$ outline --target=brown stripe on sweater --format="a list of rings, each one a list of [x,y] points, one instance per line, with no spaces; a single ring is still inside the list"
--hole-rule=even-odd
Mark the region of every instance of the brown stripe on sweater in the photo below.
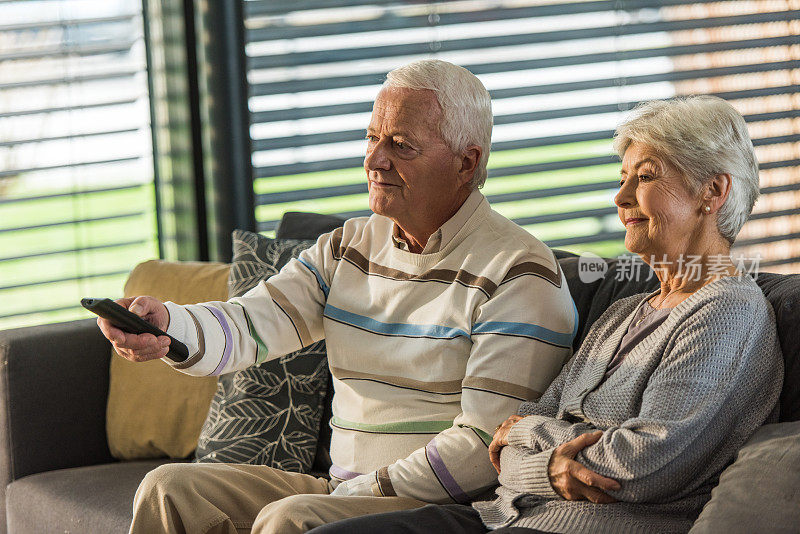
[[[193,355],[182,362],[173,364],[173,367],[177,369],[184,369],[190,367],[199,361],[202,357],[204,355],[205,349],[204,335],[199,322],[194,314],[187,308],[185,308],[187,312],[190,316],[194,323],[196,328],[198,340],[198,351]]]
[[[333,376],[340,380],[354,379],[361,380],[367,380],[381,383],[403,388],[438,394],[456,394],[461,393],[462,380],[431,382],[421,381],[403,377],[371,374],[358,371],[353,371],[331,366],[330,370]]]
[[[264,283],[270,295],[277,305],[281,308],[292,323],[295,328],[301,343],[304,348],[314,342],[308,328],[302,316],[297,309],[287,298],[282,292],[267,282]]]
[[[373,275],[400,281],[432,281],[444,283],[451,283],[455,282],[465,286],[478,289],[489,297],[496,291],[497,285],[488,278],[475,275],[464,270],[433,269],[418,275],[408,273],[378,264],[370,261],[354,248],[348,247],[342,252],[342,257],[367,275]]]
[[[330,242],[331,250],[332,255],[335,260],[340,260],[344,253],[345,249],[342,248],[341,245],[343,233],[343,227],[338,227],[332,231]]]
[[[500,283],[500,285],[524,275],[531,275],[539,277],[551,283],[556,287],[560,288],[562,281],[560,263],[556,259],[556,272],[548,267],[539,263],[533,262],[522,262],[512,267]]]
[[[384,466],[377,470],[377,480],[379,488],[382,494],[387,497],[392,496],[397,496],[392,484],[388,471],[388,467]]]
[[[525,401],[535,400],[539,398],[542,393],[524,386],[500,380],[490,378],[471,376],[466,376],[462,382],[462,387],[469,389],[473,389],[501,395]]]

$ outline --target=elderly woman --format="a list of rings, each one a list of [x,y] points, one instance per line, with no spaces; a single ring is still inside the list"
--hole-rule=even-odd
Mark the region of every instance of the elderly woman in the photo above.
[[[470,507],[457,505],[429,506],[414,511],[379,515],[319,527],[318,534],[373,532],[484,532],[495,529],[510,532],[687,532],[707,500],[721,473],[747,438],[761,425],[775,419],[782,378],[782,358],[776,335],[773,312],[756,283],[732,264],[729,250],[758,196],[758,167],[743,117],[724,101],[713,97],[692,97],[642,104],[617,131],[614,145],[622,160],[620,187],[614,201],[626,230],[625,247],[652,266],[661,284],[657,292],[617,300],[593,325],[582,346],[538,401],[525,403],[499,427],[489,448],[490,458],[500,474],[495,500],[476,502]]]

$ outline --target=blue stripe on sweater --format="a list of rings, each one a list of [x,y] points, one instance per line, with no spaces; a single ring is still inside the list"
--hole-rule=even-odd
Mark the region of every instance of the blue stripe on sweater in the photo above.
[[[325,296],[327,299],[329,292],[329,288],[316,268],[302,258],[297,258],[299,262],[309,269],[315,276],[319,285]]]
[[[545,342],[550,344],[567,348],[571,347],[572,341],[574,337],[574,332],[566,333],[557,332],[538,325],[525,323],[511,322],[484,322],[476,323],[473,327],[472,334],[494,334],[509,335],[530,338]]]
[[[580,320],[579,313],[573,299],[572,304],[573,304],[574,322],[574,326],[572,334],[572,337],[570,341],[570,345],[571,345],[578,333],[579,326]]]
[[[461,329],[438,325],[430,325],[399,323],[387,323],[378,321],[372,318],[360,315],[326,304],[324,312],[324,316],[336,321],[371,332],[391,336],[395,336],[446,339],[453,339],[457,337],[470,338],[469,334]]]

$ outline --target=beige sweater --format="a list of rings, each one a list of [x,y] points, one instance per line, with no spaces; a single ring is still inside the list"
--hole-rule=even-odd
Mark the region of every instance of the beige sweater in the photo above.
[[[458,232],[437,253],[417,254],[398,249],[392,242],[393,221],[381,216],[348,220],[342,228],[325,235],[277,274],[239,299],[189,306],[168,305],[171,316],[170,335],[186,340],[192,357],[175,367],[194,376],[231,372],[296,350],[325,337],[334,387],[331,452],[333,482],[361,478],[356,486],[372,495],[400,495],[431,502],[463,502],[496,482],[496,474],[488,459],[487,448],[493,429],[524,401],[539,397],[569,357],[578,319],[563,275],[551,251],[531,235],[492,210],[484,198]]]

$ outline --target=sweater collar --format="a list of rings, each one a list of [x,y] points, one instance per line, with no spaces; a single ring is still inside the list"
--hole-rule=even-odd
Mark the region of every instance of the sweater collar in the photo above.
[[[463,228],[479,206],[484,198],[481,192],[475,189],[462,204],[455,214],[438,228],[429,238],[421,254],[429,254],[438,252],[443,249],[449,244],[459,231]],[[401,250],[408,251],[408,245],[404,238],[400,235],[400,229],[395,222],[392,232],[392,240],[395,247]]]
[[[750,276],[745,275],[741,277],[737,276],[724,277],[702,287],[676,306],[664,322],[652,333],[635,346],[625,358],[631,362],[648,354],[647,348],[653,343],[653,334],[662,329],[672,330],[676,327],[678,322],[683,320],[694,311],[695,306],[707,298],[706,295],[721,291],[725,288],[738,285],[754,287],[761,291]],[[641,307],[647,305],[647,301],[658,294],[660,289],[649,293],[635,295],[628,298],[624,304],[620,304],[619,314],[621,318],[619,322],[603,343],[599,354],[593,363],[590,382],[591,387],[587,388],[587,392],[596,389],[601,383],[609,362],[620,346],[621,341]]]
[[[466,211],[468,215],[465,221],[457,228],[453,227],[456,233],[448,239],[447,244],[443,244],[437,252],[418,254],[396,247],[390,239],[390,253],[396,259],[404,263],[418,266],[423,268],[435,265],[462,243],[466,237],[473,233],[485,220],[489,216],[491,209],[487,200],[481,192],[475,191],[468,197],[468,201],[474,201],[477,205],[473,208],[468,205]],[[466,201],[462,209],[467,205]]]

